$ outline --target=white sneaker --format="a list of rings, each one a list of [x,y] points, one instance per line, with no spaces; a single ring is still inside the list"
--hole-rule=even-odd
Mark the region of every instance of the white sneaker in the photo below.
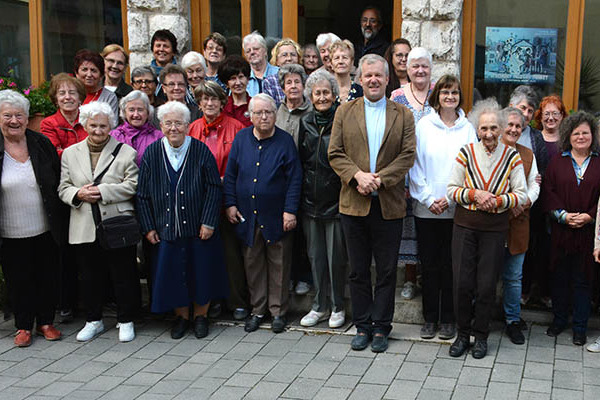
[[[319,312],[312,310],[302,318],[300,323],[302,327],[303,326],[308,327],[313,326],[322,321],[326,320],[328,316],[326,312]]]
[[[104,331],[103,321],[99,320],[99,321],[86,322],[85,326],[81,329],[77,335],[76,339],[79,341],[88,341],[92,339],[99,334]]]
[[[295,293],[298,295],[304,295],[308,293],[310,291],[311,287],[307,282],[302,281],[298,281],[295,288]]]
[[[408,281],[407,283],[406,281],[401,292],[401,295],[403,299],[409,300],[413,299],[415,297],[415,293],[416,289],[415,288],[415,284],[412,282]]]
[[[596,340],[596,341],[590,344],[586,347],[587,350],[594,353],[599,353],[600,351],[600,335]]]
[[[332,328],[338,328],[344,325],[345,321],[345,312],[343,309],[342,311],[336,312],[332,312],[330,317],[329,320],[329,327]]]
[[[117,327],[119,330],[119,341],[122,342],[128,342],[132,341],[135,337],[134,324],[133,322],[128,322],[124,323],[119,323],[118,322]]]

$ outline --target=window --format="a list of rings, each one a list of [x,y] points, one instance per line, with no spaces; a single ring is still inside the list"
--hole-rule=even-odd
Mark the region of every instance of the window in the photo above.
[[[600,0],[587,0],[585,3],[585,12],[583,30],[582,54],[579,90],[579,109],[589,111],[594,113],[600,111],[600,48],[598,48],[596,41],[600,33],[600,29],[597,24],[600,16]]]
[[[271,48],[282,38],[282,4],[281,0],[251,0],[251,22],[252,30],[256,30],[262,34],[267,41],[269,59]]]
[[[241,33],[241,9],[240,0],[222,0],[214,1],[211,1],[211,28],[212,32],[219,32],[227,38],[227,55],[235,54],[239,55],[242,54]]]
[[[21,87],[27,86],[31,81],[30,39],[29,34],[29,7],[28,2],[15,0],[0,0],[0,15],[6,16],[0,19],[0,54],[0,76],[9,76],[9,71],[13,71],[10,75],[16,79],[18,85]]]

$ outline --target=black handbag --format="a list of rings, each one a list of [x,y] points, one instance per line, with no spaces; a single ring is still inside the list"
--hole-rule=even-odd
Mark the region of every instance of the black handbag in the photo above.
[[[96,239],[101,247],[108,250],[113,249],[117,249],[135,245],[140,241],[141,237],[139,224],[134,215],[125,215],[109,218],[102,220],[99,207],[97,203],[92,203],[92,212],[96,228]],[[121,142],[115,149],[112,154],[113,158],[109,165],[94,179],[94,185],[98,185],[103,177],[110,167],[116,158],[123,144]]]

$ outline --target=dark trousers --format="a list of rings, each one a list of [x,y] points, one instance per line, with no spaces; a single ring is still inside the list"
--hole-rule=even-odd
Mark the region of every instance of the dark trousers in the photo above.
[[[537,284],[539,289],[539,295],[542,297],[550,296],[550,274],[548,274],[548,266],[550,262],[551,243],[551,239],[547,224],[547,219],[546,214],[541,212],[539,208],[540,207],[537,203],[531,208],[530,221],[530,241],[529,248],[526,254],[523,266],[522,293],[526,295],[531,295],[532,284]]]
[[[242,245],[235,231],[234,225],[229,222],[224,214],[221,215],[220,228],[221,236],[223,243],[225,254],[225,264],[229,281],[230,294],[227,300],[227,305],[230,310],[241,308],[247,309],[250,308],[248,287],[247,283],[242,251]]]
[[[459,335],[464,337],[472,334],[478,339],[487,339],[491,314],[495,299],[495,293],[497,281],[504,262],[504,247],[507,231],[493,232],[474,230],[455,225],[453,226],[452,255],[454,290],[454,307]]]
[[[378,197],[373,197],[371,203],[371,209],[368,215],[364,217],[341,215],[341,220],[347,247],[351,271],[349,275],[353,321],[359,331],[370,333],[377,333],[390,334],[394,310],[398,253],[400,245],[402,228],[402,219],[384,220],[381,213],[380,203]],[[376,282],[373,294],[371,275],[371,261],[374,256],[376,267]]]
[[[52,324],[57,301],[59,269],[59,250],[50,233],[45,233],[34,237],[19,239],[3,239],[1,250],[1,263],[15,317],[15,324],[17,329],[32,330],[35,319],[38,326]]]
[[[78,305],[78,289],[79,283],[77,269],[77,264],[75,259],[74,248],[71,244],[66,244],[60,247],[60,294],[58,306],[60,310],[76,310]]]
[[[573,319],[572,328],[574,332],[581,333],[586,333],[590,313],[591,291],[591,283],[583,270],[583,257],[591,257],[591,254],[567,254],[563,253],[559,257],[558,261],[552,274],[552,301],[554,317],[554,324],[560,327],[564,327],[568,324],[569,309],[569,305],[572,304],[573,310]]]
[[[453,224],[453,219],[415,218],[417,233],[418,251],[422,269],[422,293],[423,315],[426,322],[437,323],[454,323],[452,265],[451,248]]]
[[[85,304],[87,321],[99,321],[102,317],[102,311],[107,285],[107,275],[113,289],[117,305],[117,322],[131,322],[137,314],[140,303],[140,286],[136,263],[136,246],[131,246],[124,248],[107,250],[101,247],[97,242],[74,245],[78,265],[82,281],[82,296]]]

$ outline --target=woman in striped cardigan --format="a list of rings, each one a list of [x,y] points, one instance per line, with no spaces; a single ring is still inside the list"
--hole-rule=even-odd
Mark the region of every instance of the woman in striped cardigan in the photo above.
[[[468,348],[471,333],[475,336],[475,344],[472,352],[473,358],[483,358],[487,353],[487,340],[491,310],[494,303],[496,282],[504,260],[504,246],[508,229],[508,209],[527,202],[527,187],[521,157],[516,150],[505,145],[498,140],[507,123],[506,118],[495,99],[486,99],[476,104],[469,116],[469,120],[476,128],[480,142],[466,145],[461,148],[454,164],[447,190],[447,198],[457,203],[454,220],[452,250],[454,305],[459,335],[448,351],[452,357],[460,357]]]

